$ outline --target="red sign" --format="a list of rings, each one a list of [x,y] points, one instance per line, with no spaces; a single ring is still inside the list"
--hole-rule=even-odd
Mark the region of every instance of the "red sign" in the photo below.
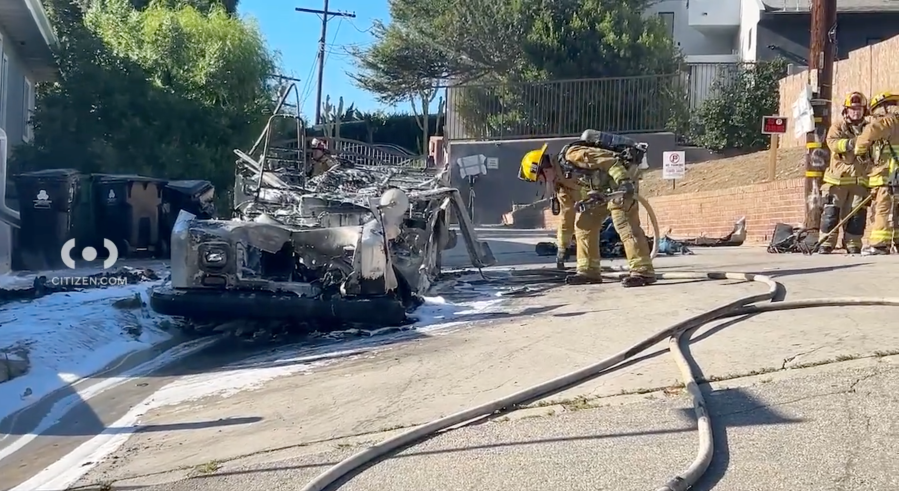
[[[762,123],[762,134],[785,134],[787,130],[787,118],[779,116],[764,116]]]

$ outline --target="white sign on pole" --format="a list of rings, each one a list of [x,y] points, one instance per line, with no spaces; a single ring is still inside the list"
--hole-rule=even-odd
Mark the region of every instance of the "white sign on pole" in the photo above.
[[[794,137],[800,138],[807,133],[815,130],[813,109],[810,102],[810,88],[807,88],[797,99],[792,105],[793,113],[793,117],[795,121],[794,128]]]
[[[495,169],[499,169],[499,165],[498,158],[487,157],[486,162],[486,167],[488,170]]]
[[[670,151],[666,152],[663,152],[663,179],[683,179],[685,176],[686,167],[685,156],[685,151]]]

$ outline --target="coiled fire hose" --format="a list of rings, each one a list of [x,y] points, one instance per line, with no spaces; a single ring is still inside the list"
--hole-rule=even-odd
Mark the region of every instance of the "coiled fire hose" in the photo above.
[[[708,469],[713,457],[713,442],[712,427],[705,400],[681,345],[684,335],[688,333],[686,343],[694,331],[711,322],[726,318],[769,312],[817,307],[852,306],[899,306],[899,298],[839,298],[781,301],[778,295],[783,291],[781,285],[766,275],[731,272],[667,272],[655,274],[660,280],[733,280],[759,282],[769,287],[766,292],[746,296],[677,323],[618,353],[596,363],[504,397],[415,427],[358,452],[328,469],[306,485],[301,491],[321,491],[335,489],[346,483],[353,473],[399,450],[458,425],[487,417],[503,411],[509,411],[593,379],[614,367],[638,355],[664,340],[668,339],[668,347],[680,372],[685,389],[692,399],[699,435],[699,445],[696,457],[689,467],[655,491],[684,491],[690,489]],[[651,208],[641,200],[646,208],[658,238],[657,224]],[[627,275],[625,270],[613,274],[618,277]]]

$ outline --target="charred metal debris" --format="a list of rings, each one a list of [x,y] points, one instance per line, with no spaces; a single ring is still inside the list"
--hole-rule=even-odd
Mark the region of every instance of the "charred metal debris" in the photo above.
[[[457,232],[449,228],[449,214],[455,216],[472,265],[479,269],[496,263],[488,244],[478,241],[458,190],[448,186],[444,172],[432,172],[407,165],[386,165],[376,160],[350,162],[331,155],[342,164],[311,178],[312,159],[306,150],[305,124],[297,117],[279,112],[293,85],[284,94],[264,131],[250,152],[234,151],[238,155],[232,218],[201,220],[183,211],[173,228],[171,248],[171,280],[150,291],[150,306],[157,312],[196,320],[273,319],[303,322],[319,326],[355,324],[370,326],[400,325],[406,322],[406,314],[440,276],[442,252],[456,246]],[[271,144],[272,127],[279,120],[295,121],[298,135],[295,145],[276,147]]]

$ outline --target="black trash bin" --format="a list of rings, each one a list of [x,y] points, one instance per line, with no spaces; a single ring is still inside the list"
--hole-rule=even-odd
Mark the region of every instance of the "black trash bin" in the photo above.
[[[162,190],[166,183],[165,180],[135,175],[93,174],[92,179],[92,189],[94,196],[96,230],[99,237],[110,240],[116,245],[120,257],[151,256],[159,253],[160,236],[159,231],[159,211],[162,199]]]
[[[172,230],[181,210],[187,211],[200,219],[206,219],[213,218],[215,214],[214,195],[215,188],[209,181],[201,180],[180,180],[171,181],[163,188],[160,227],[161,242],[167,254],[169,248]]]
[[[87,244],[79,244],[77,239],[85,237],[79,230],[79,224],[75,214],[80,196],[80,173],[73,169],[49,169],[15,175],[14,180],[19,201],[21,228],[17,235],[17,243],[14,249],[13,259],[14,269],[37,270],[60,269],[68,267],[61,254],[64,243],[72,239],[76,239],[75,247],[70,252],[69,257],[75,260],[80,259],[80,252]]]

